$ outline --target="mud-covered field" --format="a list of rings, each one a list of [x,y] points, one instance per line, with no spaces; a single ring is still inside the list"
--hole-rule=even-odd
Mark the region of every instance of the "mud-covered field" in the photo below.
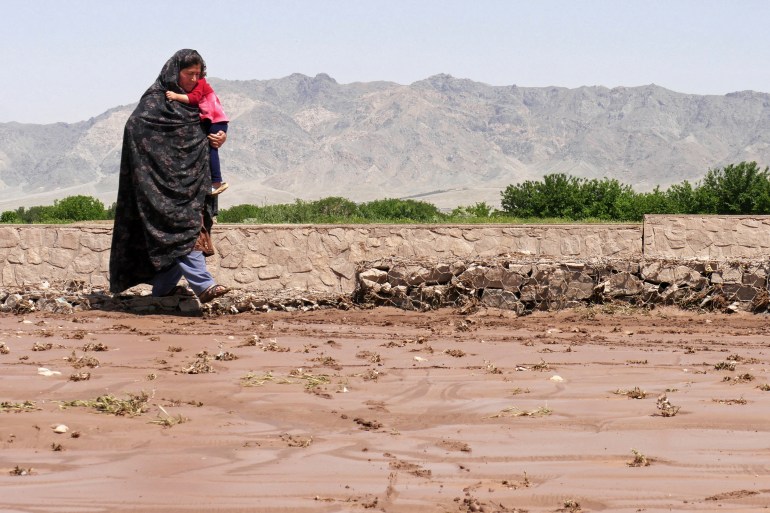
[[[92,311],[58,314],[0,315],[0,512],[329,512],[352,511],[418,512],[575,512],[764,511],[770,504],[770,324],[765,314],[696,314],[676,309],[634,310],[601,307],[537,313],[522,318],[501,310],[409,312],[385,308],[252,313],[207,318]]]

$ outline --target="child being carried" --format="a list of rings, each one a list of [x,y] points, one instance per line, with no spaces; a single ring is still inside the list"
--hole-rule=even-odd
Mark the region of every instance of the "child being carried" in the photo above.
[[[229,121],[222,107],[219,99],[203,75],[189,94],[183,94],[167,91],[166,98],[171,101],[177,101],[199,107],[201,119],[210,123],[209,134],[215,134],[221,131],[227,132],[228,123]],[[215,196],[223,192],[230,186],[222,180],[220,161],[217,148],[210,147],[211,178],[212,186],[211,194]]]

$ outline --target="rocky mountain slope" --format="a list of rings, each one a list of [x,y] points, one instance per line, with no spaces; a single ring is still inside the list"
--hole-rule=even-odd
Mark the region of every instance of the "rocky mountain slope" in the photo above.
[[[221,199],[223,207],[241,203],[263,204],[293,202],[297,198],[310,200],[335,195],[361,202],[384,197],[419,198],[445,208],[483,201],[499,206],[500,193],[507,185],[557,172],[590,178],[613,177],[642,191],[687,180],[695,183],[711,168],[752,159],[764,167],[770,162],[770,94],[747,91],[718,96],[680,94],[654,85],[630,88],[583,87],[575,89],[557,88],[497,87],[440,74],[409,85],[381,82],[339,84],[324,73],[313,77],[296,74],[281,79],[262,81],[210,80],[231,118],[228,143],[221,149],[224,176],[233,186]],[[110,205],[115,197],[123,126],[134,105],[116,107],[95,118],[80,123],[43,125],[0,123],[0,210],[42,204],[73,194],[90,194]]]

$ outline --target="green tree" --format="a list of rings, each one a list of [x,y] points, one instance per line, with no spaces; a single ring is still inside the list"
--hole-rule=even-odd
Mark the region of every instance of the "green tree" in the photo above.
[[[21,217],[14,211],[4,211],[0,216],[0,223],[17,224],[21,223],[22,221]]]
[[[761,170],[755,162],[742,162],[736,165],[732,164],[720,169],[710,169],[703,180],[696,189],[695,194],[698,213],[713,214],[766,214],[770,212],[770,182],[768,176],[768,168]]]
[[[106,215],[103,203],[97,199],[89,196],[79,195],[64,198],[64,199],[55,201],[54,206],[54,214],[56,218],[60,220],[77,221],[100,220],[105,219]]]

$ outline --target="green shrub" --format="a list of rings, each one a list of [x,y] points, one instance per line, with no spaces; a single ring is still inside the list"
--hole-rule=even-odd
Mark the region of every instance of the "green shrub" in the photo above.
[[[102,202],[90,196],[77,195],[64,198],[64,199],[55,201],[54,205],[55,213],[55,217],[61,220],[72,221],[78,221],[101,220],[106,218],[104,206]]]
[[[22,220],[19,216],[15,211],[4,211],[0,216],[0,223],[14,224],[18,224],[22,222]]]

